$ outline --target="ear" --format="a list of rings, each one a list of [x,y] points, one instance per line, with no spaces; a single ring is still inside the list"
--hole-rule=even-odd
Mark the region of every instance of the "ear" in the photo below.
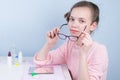
[[[97,27],[97,22],[94,22],[91,24],[90,31],[94,31]]]

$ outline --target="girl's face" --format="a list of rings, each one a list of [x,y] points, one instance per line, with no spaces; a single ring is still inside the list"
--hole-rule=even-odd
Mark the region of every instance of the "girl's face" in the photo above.
[[[71,12],[71,15],[70,15],[68,24],[70,32],[72,36],[79,36],[82,31],[84,30],[85,26],[87,26],[85,30],[85,32],[90,33],[90,31],[96,30],[95,29],[97,25],[96,22],[93,22],[92,24],[92,13],[90,9],[91,8],[85,7],[76,7],[78,8],[73,8]]]

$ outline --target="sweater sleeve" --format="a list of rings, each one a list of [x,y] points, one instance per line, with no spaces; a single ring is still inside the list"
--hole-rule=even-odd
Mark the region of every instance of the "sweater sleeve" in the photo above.
[[[106,80],[107,69],[108,65],[108,57],[106,47],[102,45],[98,45],[100,46],[96,46],[94,50],[95,51],[93,51],[91,56],[92,56],[90,60],[89,61],[88,65],[88,69],[90,77],[90,80]]]
[[[65,54],[67,54],[66,50],[67,52],[67,42],[65,42],[65,43],[60,46],[60,47],[55,50],[48,51],[50,52],[48,53],[46,59],[41,61],[38,61],[36,58],[37,54],[36,53],[33,59],[34,62],[39,65],[43,65],[56,64],[64,64],[65,62],[65,56],[66,58]]]

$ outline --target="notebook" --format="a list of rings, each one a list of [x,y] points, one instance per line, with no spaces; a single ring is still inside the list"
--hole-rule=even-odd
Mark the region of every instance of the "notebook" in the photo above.
[[[49,66],[44,66],[40,67],[30,67],[29,70],[29,74],[35,73],[40,74],[53,74],[54,72],[54,70],[52,66],[48,67]]]
[[[62,67],[60,65],[46,66],[40,67],[30,63],[27,63],[24,69],[24,73],[22,79],[23,80],[65,80],[64,73],[63,75]]]

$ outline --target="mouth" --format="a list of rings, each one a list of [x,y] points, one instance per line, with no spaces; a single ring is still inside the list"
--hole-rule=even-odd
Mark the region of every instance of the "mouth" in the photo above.
[[[70,32],[73,33],[78,33],[79,31],[74,29],[70,29]]]

